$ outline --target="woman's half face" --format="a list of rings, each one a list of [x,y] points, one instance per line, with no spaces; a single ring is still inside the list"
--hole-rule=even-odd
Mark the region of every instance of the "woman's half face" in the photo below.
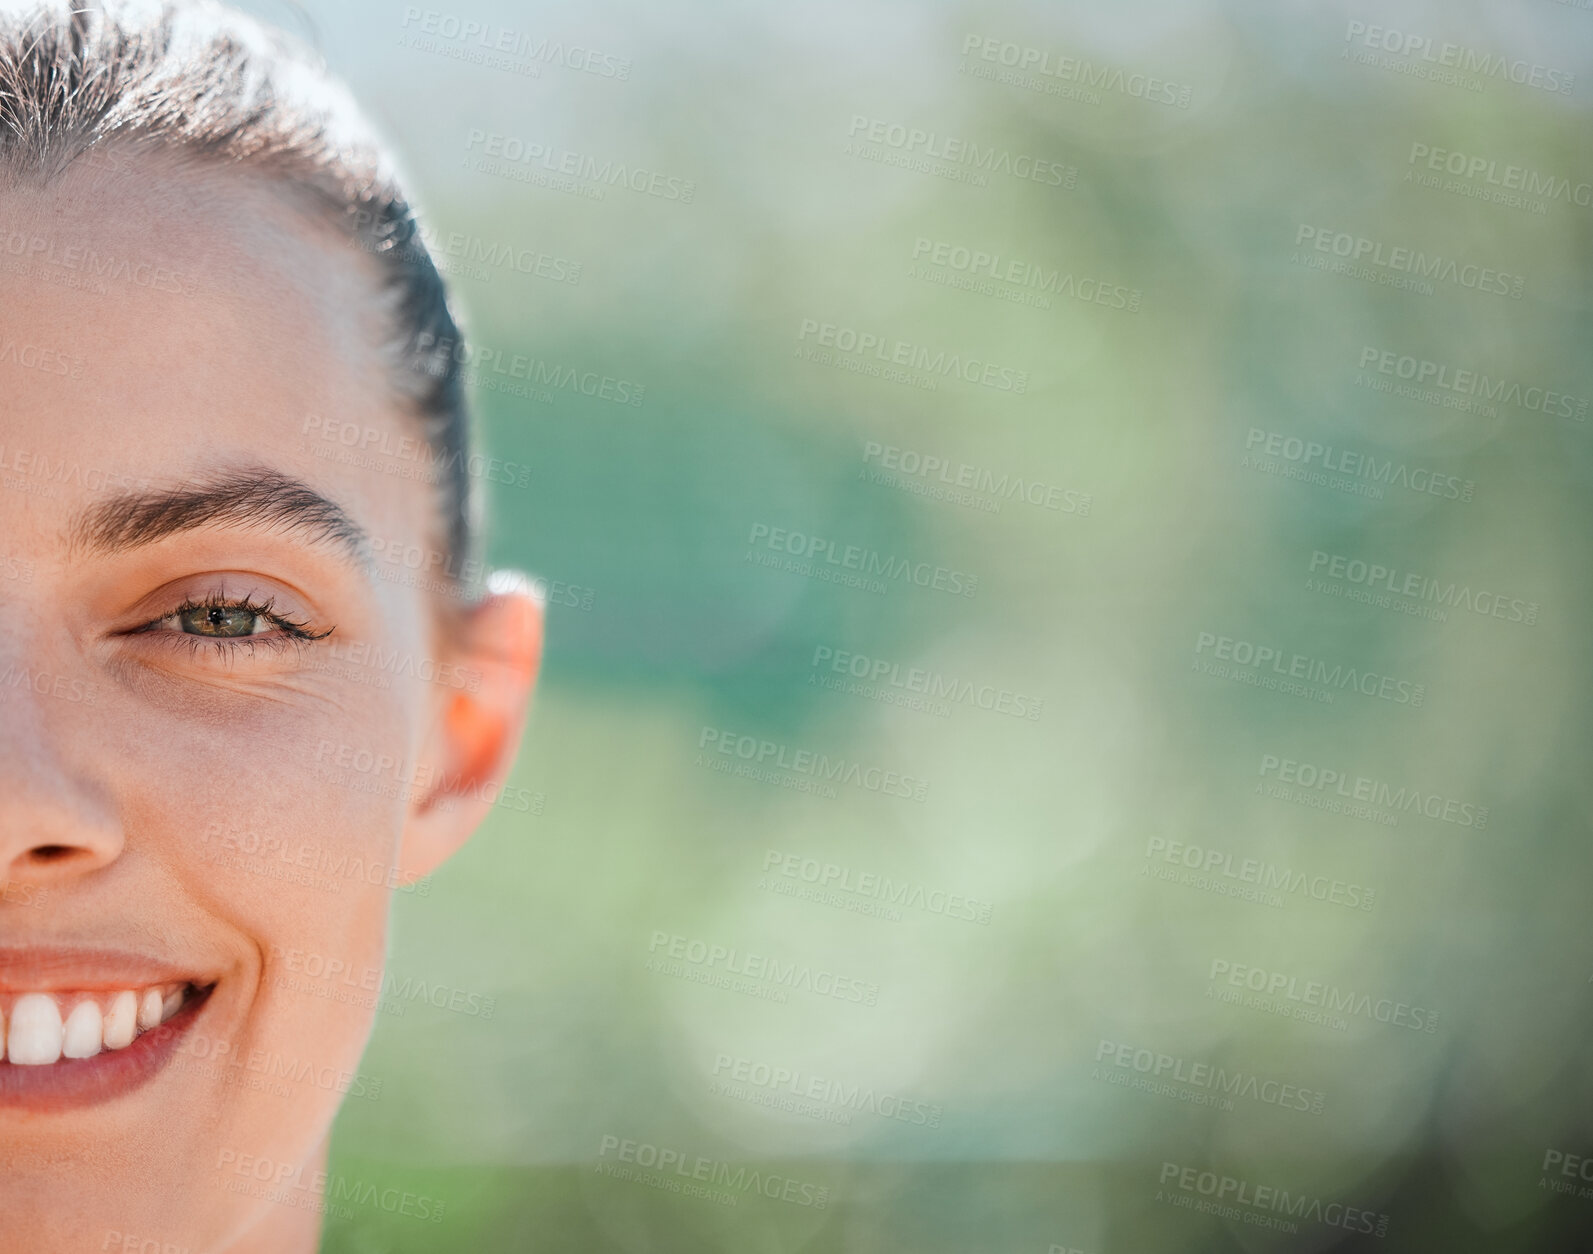
[[[85,170],[50,187],[0,192],[0,861],[0,1002],[8,1050],[0,1069],[0,1167],[7,1180],[6,1226],[67,1248],[99,1249],[109,1233],[147,1234],[196,1249],[219,1247],[247,1228],[245,1248],[290,1247],[278,1235],[315,1230],[319,1217],[290,1196],[311,1188],[337,1104],[355,1074],[380,996],[386,915],[393,887],[438,859],[400,850],[446,739],[473,719],[471,667],[448,659],[430,584],[411,576],[436,562],[391,561],[392,554],[436,554],[435,504],[412,419],[395,405],[377,343],[384,326],[366,259],[267,190],[230,175],[177,174],[106,184]]]

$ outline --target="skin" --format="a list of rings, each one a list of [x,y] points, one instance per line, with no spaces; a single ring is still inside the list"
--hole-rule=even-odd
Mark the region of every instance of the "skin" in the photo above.
[[[470,606],[393,577],[403,567],[355,560],[308,527],[214,522],[119,552],[95,552],[78,527],[83,515],[126,489],[183,487],[244,466],[292,475],[335,503],[385,551],[436,552],[435,487],[407,472],[417,461],[378,455],[376,468],[336,461],[306,419],[329,415],[407,447],[419,426],[394,400],[377,346],[385,329],[371,261],[261,178],[143,158],[126,174],[72,170],[47,188],[0,185],[0,229],[122,262],[101,285],[62,260],[26,268],[0,253],[0,347],[0,433],[0,667],[31,678],[0,684],[0,952],[38,944],[132,950],[220,977],[194,1032],[229,1049],[354,1074],[376,1013],[369,975],[383,966],[391,884],[344,875],[337,892],[269,874],[270,857],[217,858],[218,848],[253,834],[333,860],[348,853],[411,880],[435,870],[489,813],[513,760],[540,653],[541,607],[527,591],[504,586]],[[284,1079],[291,1096],[252,1088],[184,1056],[137,1091],[73,1111],[27,1112],[0,1107],[0,1250],[103,1250],[115,1232],[195,1251],[310,1252],[317,1245],[318,1212],[234,1190],[262,1185],[236,1165],[247,1156],[269,1161],[303,1201],[322,1167],[340,1094],[334,1085]],[[264,597],[324,640],[280,642],[226,649],[167,616],[187,597]],[[429,664],[375,671],[360,646],[443,667],[455,682],[426,682]],[[376,774],[335,765],[360,750],[407,765]],[[306,955],[343,963],[355,985],[305,975]],[[178,284],[152,278],[144,262],[182,276]]]

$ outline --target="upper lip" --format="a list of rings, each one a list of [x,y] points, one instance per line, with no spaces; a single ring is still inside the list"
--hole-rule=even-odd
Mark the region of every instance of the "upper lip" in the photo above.
[[[215,983],[220,974],[202,966],[119,949],[82,947],[28,946],[24,947],[0,947],[0,993],[68,991],[114,991],[183,981],[200,986]]]

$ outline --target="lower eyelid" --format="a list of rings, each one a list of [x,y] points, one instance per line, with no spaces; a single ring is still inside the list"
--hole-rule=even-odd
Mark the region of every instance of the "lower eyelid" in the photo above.
[[[289,635],[279,630],[236,637],[205,636],[179,631],[156,631],[144,633],[162,642],[154,647],[171,650],[186,650],[188,657],[197,659],[204,653],[212,657],[224,656],[230,660],[244,649],[251,656],[262,648],[274,655],[282,653],[291,647],[297,650],[316,642]]]

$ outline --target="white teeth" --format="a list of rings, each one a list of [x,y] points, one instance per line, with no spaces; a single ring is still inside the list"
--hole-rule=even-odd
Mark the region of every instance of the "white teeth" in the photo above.
[[[20,996],[13,1007],[7,1038],[8,1054],[12,1063],[19,1065],[42,1065],[56,1062],[61,1056],[63,1040],[63,1026],[59,1008],[52,997],[37,992]]]
[[[64,1059],[89,1059],[106,1050],[124,1050],[140,1035],[172,1019],[189,1002],[189,983],[169,983],[150,987],[112,992],[0,993],[0,1060],[22,1065],[44,1065]]]
[[[103,1043],[103,1016],[98,1005],[93,1000],[85,1000],[78,1003],[67,1017],[64,1027],[64,1038],[61,1054],[68,1058],[86,1058],[95,1056],[101,1051]]]
[[[136,1035],[138,1002],[137,995],[129,990],[115,994],[104,1017],[103,1043],[106,1049],[113,1050],[124,1048],[132,1042]]]
[[[163,1006],[163,998],[158,988],[151,988],[145,991],[139,1004],[137,1021],[139,1029],[146,1030],[158,1026],[161,1021]]]

